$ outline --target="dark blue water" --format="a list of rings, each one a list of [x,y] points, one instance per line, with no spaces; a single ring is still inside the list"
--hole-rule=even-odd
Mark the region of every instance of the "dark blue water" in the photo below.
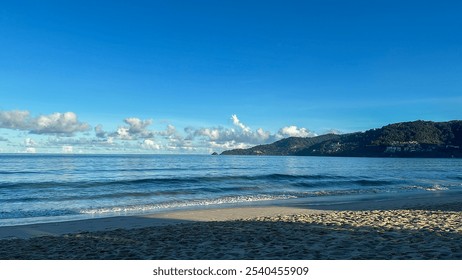
[[[462,192],[462,159],[407,159],[385,158],[337,158],[315,157],[271,157],[150,155],[0,155],[0,226],[122,215],[144,214],[177,209],[188,209],[192,207],[213,207],[225,205],[241,205],[263,201],[309,198],[315,204],[317,199],[329,197],[355,200],[362,197],[374,198],[384,194],[405,195],[429,192]]]

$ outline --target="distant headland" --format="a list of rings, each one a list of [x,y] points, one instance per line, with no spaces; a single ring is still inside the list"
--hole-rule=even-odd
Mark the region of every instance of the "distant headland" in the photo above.
[[[446,122],[419,121],[395,123],[377,129],[340,135],[336,134],[328,134],[309,138],[295,137],[286,138],[270,144],[257,146],[247,149],[235,149],[222,152],[221,155],[251,155],[308,156],[371,157],[453,157],[462,158],[462,120],[457,120]]]

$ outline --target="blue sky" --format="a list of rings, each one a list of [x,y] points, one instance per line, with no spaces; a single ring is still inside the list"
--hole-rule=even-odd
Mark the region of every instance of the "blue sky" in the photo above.
[[[345,1],[323,0],[288,1],[60,1],[7,1],[0,6],[0,152],[165,153],[204,153],[271,142],[289,136],[312,136],[334,131],[344,132],[362,131],[400,121],[425,120],[444,121],[462,118],[462,1]]]

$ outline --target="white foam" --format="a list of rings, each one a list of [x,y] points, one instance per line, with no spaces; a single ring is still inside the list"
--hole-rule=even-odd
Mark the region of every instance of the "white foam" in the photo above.
[[[449,189],[449,188],[442,186],[438,184],[436,184],[430,187],[426,186],[421,186],[415,185],[406,187],[403,189],[416,189],[428,191],[444,191]]]
[[[253,196],[247,196],[225,197],[216,199],[206,200],[200,200],[180,202],[162,203],[158,204],[140,205],[109,207],[93,209],[85,209],[78,211],[82,214],[93,215],[125,213],[129,213],[152,212],[157,210],[201,206],[228,204],[262,201],[279,200],[297,198],[296,196],[290,195],[255,195]]]

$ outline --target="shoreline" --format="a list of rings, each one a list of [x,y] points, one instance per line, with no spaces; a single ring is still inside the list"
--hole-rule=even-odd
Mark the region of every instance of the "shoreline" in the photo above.
[[[333,201],[329,197],[324,201],[318,198],[314,200],[310,198],[255,202],[244,205],[221,205],[213,207],[189,209],[188,210],[180,209],[151,214],[104,217],[77,220],[6,226],[0,226],[0,240],[4,239],[31,238],[45,236],[57,236],[65,234],[72,234],[82,232],[89,232],[106,231],[118,229],[130,229],[157,226],[162,226],[196,222],[228,221],[246,219],[268,216],[285,215],[308,214],[330,211],[356,211],[379,210],[415,209],[448,210],[448,204],[454,205],[458,203],[462,204],[462,192],[449,193],[441,192],[426,193],[394,196],[390,195],[377,199],[358,201],[343,200]]]
[[[434,194],[410,198],[406,197],[396,200],[382,200],[311,207],[302,201],[293,201],[289,204],[252,206],[235,208],[220,208],[170,212],[143,216],[117,217],[44,224],[4,227],[0,227],[0,259],[38,260],[95,260],[190,259],[222,259],[226,260],[243,259],[298,259],[343,260],[347,259],[462,260],[462,196]]]

